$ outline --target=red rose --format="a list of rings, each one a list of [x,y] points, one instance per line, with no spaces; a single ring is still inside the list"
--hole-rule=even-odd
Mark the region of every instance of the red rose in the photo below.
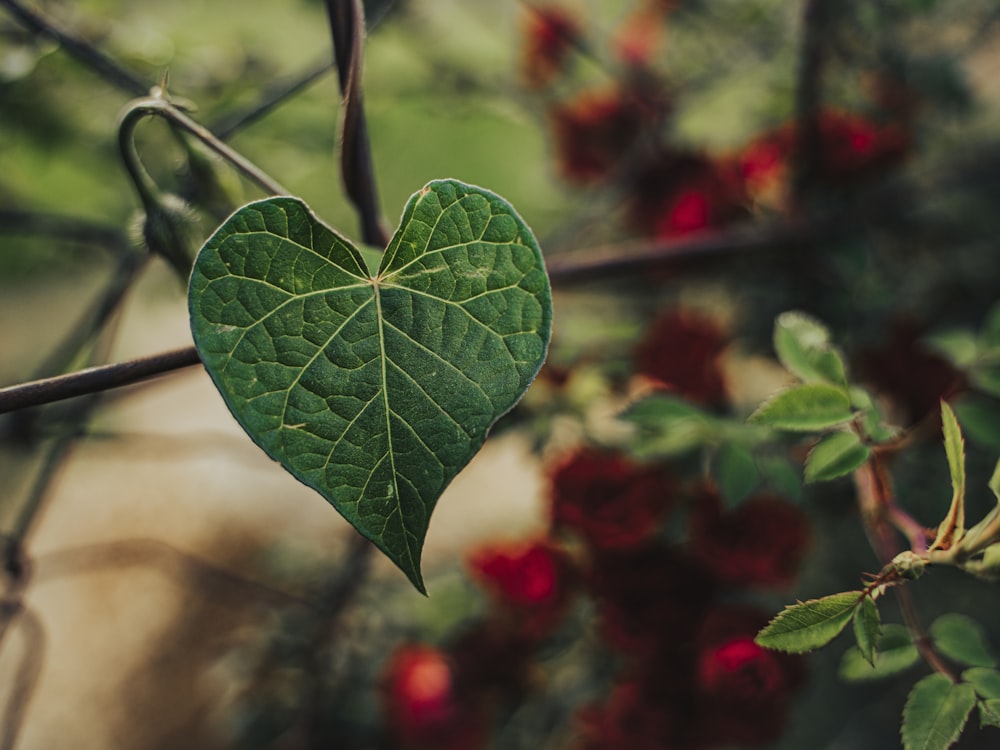
[[[551,477],[551,507],[553,527],[577,531],[592,547],[623,548],[639,544],[656,532],[672,504],[673,478],[663,467],[637,464],[620,455],[585,449],[573,455],[554,470]]]
[[[732,511],[723,510],[721,500],[714,489],[706,489],[699,494],[692,512],[690,540],[694,556],[725,585],[737,586],[785,587],[793,581],[805,557],[811,536],[808,520],[802,510],[777,496],[761,494],[749,499]]]
[[[501,603],[525,635],[542,635],[561,619],[568,601],[568,561],[562,552],[543,542],[531,542],[482,548],[469,558],[470,573]]]
[[[548,85],[561,73],[565,66],[570,52],[580,33],[579,25],[576,19],[566,11],[558,8],[529,8],[524,25],[525,44],[522,61],[522,68],[526,84],[534,89]]]
[[[382,698],[383,708],[390,730],[400,743],[407,747],[428,747],[466,750],[482,746],[484,737],[483,727],[478,713],[462,702],[456,689],[452,662],[438,649],[430,645],[412,644],[400,647],[390,658],[384,670]]]
[[[716,405],[726,401],[726,388],[720,364],[721,356],[729,341],[716,323],[692,312],[668,308],[653,320],[635,351],[636,371],[658,382],[681,396],[705,405]]]

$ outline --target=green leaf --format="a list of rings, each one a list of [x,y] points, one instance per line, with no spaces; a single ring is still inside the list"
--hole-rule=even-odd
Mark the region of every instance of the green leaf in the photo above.
[[[968,373],[972,384],[975,388],[983,393],[996,397],[1000,397],[1000,367],[995,363],[979,363],[976,367],[972,368]]]
[[[716,478],[722,498],[727,508],[735,507],[757,487],[760,481],[760,476],[752,450],[745,445],[733,442],[726,442],[719,449],[714,466]]]
[[[1000,699],[1000,673],[996,669],[979,667],[975,667],[965,670],[962,674],[962,679],[966,682],[971,683],[979,696],[988,699]]]
[[[850,473],[863,464],[868,458],[871,452],[869,447],[862,444],[859,436],[854,431],[837,431],[826,436],[817,443],[808,454],[805,465],[805,481],[809,483],[833,479]]]
[[[979,702],[980,716],[980,726],[989,726],[1000,727],[1000,699],[988,699]]]
[[[750,421],[776,428],[797,431],[814,431],[838,425],[850,420],[853,416],[849,397],[845,389],[822,383],[813,383],[794,387],[779,393],[760,406],[750,417]]]
[[[994,468],[994,470],[988,483],[988,486],[994,494],[1000,503],[1000,461],[999,459]]]
[[[965,488],[964,443],[956,417],[950,406],[942,400],[941,405],[944,442],[953,491],[953,496],[949,510],[945,518],[939,526],[937,536],[930,549],[941,547],[947,549],[959,542],[965,531],[965,519],[964,502]]]
[[[818,321],[802,312],[791,311],[779,315],[776,320],[774,332],[774,347],[779,360],[786,369],[806,383],[827,383],[844,387],[847,382],[843,360],[840,354],[830,343],[830,337],[828,329]]]
[[[864,597],[856,606],[853,616],[853,626],[857,647],[863,658],[870,664],[874,666],[874,661],[876,650],[876,644],[879,636],[881,623],[878,608],[871,595]]]
[[[974,364],[978,355],[977,336],[970,331],[962,329],[953,329],[935,333],[925,337],[924,341],[930,349],[941,355],[959,369],[965,370]]]
[[[975,691],[971,685],[953,683],[948,677],[936,672],[920,680],[910,692],[903,712],[902,735],[904,750],[946,750],[957,740],[976,702]]]
[[[776,493],[795,500],[801,500],[803,491],[802,486],[801,471],[783,456],[765,454],[757,455],[757,466],[762,478],[762,483]]]
[[[957,662],[975,667],[997,667],[996,657],[992,654],[983,631],[979,624],[970,618],[961,614],[953,613],[941,616],[931,624],[930,632],[936,649],[945,656]]]
[[[1000,452],[1000,404],[994,399],[975,394],[965,394],[954,403],[954,411],[965,433],[972,442],[994,453]]]
[[[893,676],[911,667],[919,661],[919,653],[905,627],[893,624],[887,624],[882,627],[882,633],[878,641],[873,663],[868,662],[858,648],[853,647],[845,652],[840,664],[839,673],[842,678],[848,681],[867,681]]]
[[[272,198],[243,206],[216,231],[199,253],[190,282],[189,303],[192,331],[201,359],[231,411],[253,440],[298,479],[317,490],[353,525],[387,554],[423,592],[420,558],[430,516],[440,494],[483,444],[490,426],[517,402],[542,365],[551,333],[551,297],[540,251],[529,229],[510,205],[489,191],[448,180],[432,182],[411,198],[376,275],[370,275],[357,248],[318,220],[303,202],[292,198]]]
[[[656,394],[634,404],[622,415],[622,419],[636,425],[639,434],[633,450],[637,458],[648,458],[679,455],[704,445],[717,431],[717,421],[705,411],[677,397]]]
[[[849,622],[862,595],[862,591],[850,591],[787,606],[759,632],[755,639],[756,643],[765,648],[794,653],[804,653],[825,645],[838,635]]]

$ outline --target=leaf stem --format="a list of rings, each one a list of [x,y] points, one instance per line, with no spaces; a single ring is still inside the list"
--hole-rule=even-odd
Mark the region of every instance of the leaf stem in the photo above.
[[[155,189],[137,154],[133,137],[136,124],[146,116],[162,116],[199,140],[217,154],[230,163],[248,179],[270,195],[289,195],[289,191],[241,154],[230,147],[209,130],[192,119],[173,104],[159,88],[154,88],[151,96],[132,101],[122,116],[119,131],[119,145],[125,165],[137,188],[144,203]]]
[[[196,349],[192,346],[117,363],[93,367],[63,375],[41,379],[0,389],[0,414],[106,390],[130,384],[174,370],[194,365],[200,362]]]

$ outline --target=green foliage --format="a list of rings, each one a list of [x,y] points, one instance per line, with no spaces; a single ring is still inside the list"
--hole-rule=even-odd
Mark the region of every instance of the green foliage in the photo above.
[[[871,453],[870,447],[862,443],[859,435],[853,431],[837,431],[825,436],[810,450],[805,463],[805,479],[807,483],[830,480],[851,473],[867,461]]]
[[[948,512],[939,527],[937,537],[931,549],[942,546],[949,548],[960,541],[965,531],[965,486],[964,443],[958,423],[953,411],[946,402],[941,402],[941,408],[945,450],[952,484],[952,501]]]
[[[801,312],[794,311],[781,314],[776,320],[773,339],[774,348],[780,362],[791,373],[806,383],[825,383],[838,386],[847,386],[846,370],[841,353],[831,344],[829,330],[813,318]]]
[[[792,653],[804,653],[826,645],[838,635],[852,618],[864,595],[862,591],[849,591],[787,606],[764,628],[757,635],[755,641],[762,647]]]
[[[842,678],[851,682],[881,679],[896,675],[916,664],[920,657],[907,629],[901,625],[887,624],[882,626],[881,635],[878,639],[873,661],[866,659],[859,648],[854,647],[844,653],[839,668],[839,673]]]
[[[881,623],[878,608],[873,598],[869,595],[864,597],[855,609],[853,617],[853,626],[857,647],[863,658],[874,667],[876,647],[881,628]]]
[[[959,663],[974,667],[997,667],[997,660],[990,649],[982,629],[975,621],[968,617],[957,613],[949,613],[938,618],[932,623],[930,631],[936,649],[945,656]]]
[[[412,197],[374,277],[353,245],[320,222],[298,199],[274,198],[246,205],[221,226],[200,251],[191,278],[189,301],[192,331],[201,358],[233,414],[257,444],[301,481],[317,490],[400,567],[421,592],[420,553],[431,513],[441,492],[483,444],[490,426],[517,402],[541,366],[550,336],[551,302],[547,276],[533,235],[510,205],[489,191],[448,180],[431,183]]]
[[[808,383],[782,391],[763,404],[750,416],[750,420],[755,423],[780,429],[809,432],[836,426],[851,420],[854,416],[848,394],[844,388],[824,383]]]
[[[945,750],[958,738],[976,702],[976,693],[971,685],[954,683],[946,676],[936,673],[923,678],[915,685],[908,696],[903,716],[902,735],[904,750]]]

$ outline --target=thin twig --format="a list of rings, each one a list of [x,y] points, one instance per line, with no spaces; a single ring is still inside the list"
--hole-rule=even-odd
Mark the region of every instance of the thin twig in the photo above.
[[[359,213],[362,239],[365,244],[384,248],[389,242],[389,233],[381,217],[361,88],[361,67],[364,38],[364,11],[360,0],[326,0],[326,7],[331,32],[340,88],[343,96],[340,145],[342,177],[347,195]]]
[[[26,7],[18,0],[0,0],[0,5],[6,8],[25,26],[35,33],[55,39],[66,52],[92,70],[109,83],[132,96],[142,96],[148,93],[150,85],[98,49],[91,43],[67,30],[40,13]]]
[[[111,251],[117,255],[127,252],[129,248],[128,243],[122,231],[116,227],[80,218],[65,215],[8,208],[0,208],[0,234],[42,236],[80,244],[92,244]]]
[[[0,414],[83,395],[96,393],[130,384],[168,372],[201,363],[196,349],[192,346],[122,362],[93,367],[64,375],[29,382],[0,389]]]
[[[803,10],[799,59],[795,95],[796,121],[796,155],[792,185],[792,198],[799,207],[818,177],[822,143],[819,114],[825,36],[829,33],[825,23],[827,15],[827,0],[806,0]]]

